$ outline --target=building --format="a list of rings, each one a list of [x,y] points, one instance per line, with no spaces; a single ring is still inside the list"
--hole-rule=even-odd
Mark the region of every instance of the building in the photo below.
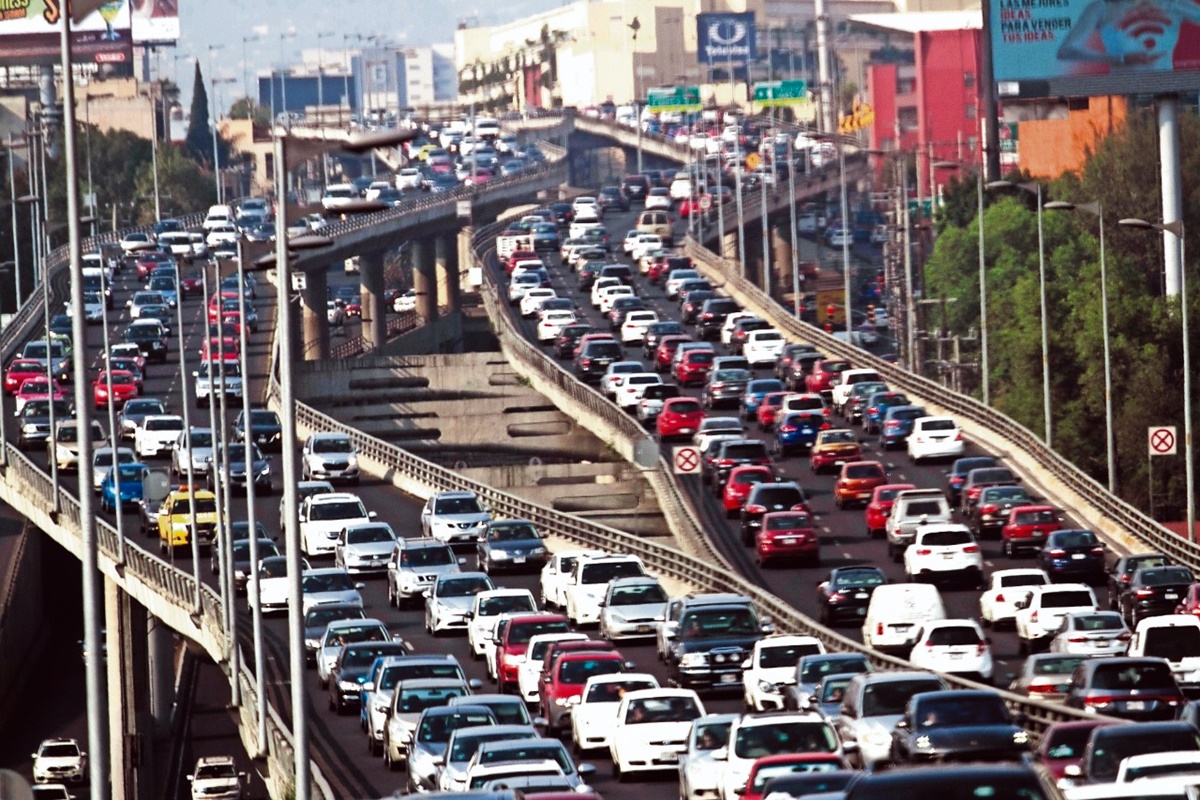
[[[447,43],[423,47],[405,48],[401,50],[398,64],[399,74],[399,108],[419,110],[441,106],[452,106],[458,102],[458,76],[454,61],[454,44]]]

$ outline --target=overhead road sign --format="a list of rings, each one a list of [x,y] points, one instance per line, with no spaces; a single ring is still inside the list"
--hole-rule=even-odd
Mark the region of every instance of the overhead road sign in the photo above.
[[[666,112],[683,112],[698,111],[702,109],[699,86],[686,86],[649,89],[647,93],[647,106],[650,111],[655,113]]]
[[[761,82],[755,83],[753,89],[753,104],[764,107],[798,105],[808,101],[808,93],[806,81],[800,80],[786,80],[782,81]]]

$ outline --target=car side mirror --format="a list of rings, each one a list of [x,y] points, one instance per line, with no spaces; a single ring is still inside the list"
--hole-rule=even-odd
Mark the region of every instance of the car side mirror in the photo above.
[[[480,536],[475,540],[479,543],[486,543],[488,537],[484,536]]]
[[[907,730],[909,727],[907,720],[901,719],[896,722],[895,727],[898,730]]]
[[[468,560],[464,557],[458,557],[456,562],[460,565],[465,565],[467,561]]]
[[[186,776],[186,778],[187,782],[192,783],[194,780],[194,775],[189,775]],[[31,758],[32,757],[36,758],[36,754],[32,754]]]
[[[727,747],[722,747],[712,751],[711,757],[713,761],[727,761],[728,759],[729,752]]]
[[[1023,598],[1018,600],[1014,603],[1014,607],[1018,609],[1028,609],[1030,602],[1029,598]]]
[[[1077,778],[1083,776],[1082,766],[1073,764],[1071,765],[1067,765],[1064,769],[1064,775],[1068,777]]]
[[[842,750],[847,753],[851,753],[859,751],[859,743],[856,741],[843,741],[842,744]]]
[[[371,519],[376,519],[378,515],[376,511],[371,511],[369,512],[368,513],[368,518]]]
[[[362,683],[361,687],[362,691],[366,691],[369,692],[374,690],[375,686],[374,682],[369,681]]]
[[[421,592],[422,597],[429,598],[431,597],[431,591],[430,589],[426,589]]]
[[[476,678],[468,680],[468,687],[473,691],[478,691],[483,688],[483,684],[481,680]]]
[[[355,589],[360,591],[365,589],[366,587],[365,583],[359,582],[354,584]]]
[[[752,663],[751,659],[747,658],[742,662],[741,667],[743,670],[747,670],[752,667]]]
[[[734,788],[733,793],[740,796],[746,794],[748,788],[744,785],[740,786]]]

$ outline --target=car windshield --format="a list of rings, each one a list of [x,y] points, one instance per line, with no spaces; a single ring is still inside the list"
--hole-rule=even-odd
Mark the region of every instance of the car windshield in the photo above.
[[[1091,688],[1099,690],[1131,691],[1164,690],[1174,691],[1177,686],[1168,665],[1162,662],[1140,662],[1121,664],[1098,664],[1092,677]]]
[[[795,721],[745,726],[738,729],[735,736],[733,747],[736,757],[744,759],[755,759],[775,754],[818,752],[835,752],[840,745],[830,726],[824,722],[807,722]]]
[[[209,780],[234,779],[238,777],[238,773],[235,767],[232,763],[224,762],[222,763],[198,765],[194,775],[194,780],[198,781]]]
[[[312,449],[314,453],[347,453],[352,450],[352,446],[348,438],[318,438],[313,440],[313,445]],[[252,416],[252,425],[261,420],[255,420]]]
[[[934,515],[939,515],[943,513],[943,504],[936,500],[923,501],[913,502],[907,505],[906,510],[906,516],[910,517],[916,517]]]
[[[663,603],[667,602],[668,598],[662,587],[657,584],[646,584],[642,585],[623,587],[614,587],[606,601],[608,606],[620,606]]]
[[[804,495],[796,486],[759,484],[752,491],[752,503],[767,506],[790,506],[804,502]]]
[[[1162,568],[1144,568],[1139,572],[1138,579],[1141,584],[1148,586],[1168,585],[1185,583],[1189,584],[1194,580],[1191,572],[1185,568],[1179,567],[1164,567]]]
[[[975,543],[972,534],[967,530],[943,530],[924,532],[920,538],[920,542],[927,546],[946,546],[969,545]]]
[[[427,715],[423,716],[417,730],[416,737],[418,741],[426,743],[443,743],[447,741],[454,730],[467,727],[492,724],[494,719],[493,715],[482,713],[452,714],[443,714],[439,713],[431,716]]]
[[[534,611],[535,607],[530,597],[526,595],[503,595],[499,596],[484,598],[479,601],[477,616],[493,616],[506,613],[529,611]]]
[[[822,436],[821,443],[826,444],[857,443],[857,439],[852,431],[844,430],[846,431],[828,431]]]
[[[948,431],[956,429],[956,424],[952,419],[938,418],[924,421],[921,425],[923,430],[928,431]]]
[[[1126,628],[1121,618],[1117,613],[1108,613],[1104,614],[1081,615],[1074,618],[1073,623],[1075,630],[1086,631],[1118,631]],[[1200,637],[1200,628],[1196,628],[1196,632]]]
[[[1041,598],[1041,607],[1046,608],[1087,607],[1095,607],[1095,602],[1090,592],[1086,590],[1057,590],[1059,591],[1043,592]]]
[[[998,696],[976,696],[966,699],[953,696],[947,696],[940,694],[935,697],[918,700],[914,713],[914,719],[919,730],[940,727],[954,727],[1010,724],[1010,718],[1002,699]]]
[[[689,722],[701,716],[702,712],[694,698],[685,696],[673,696],[669,697],[651,697],[629,701],[624,719],[625,724],[642,724],[668,722]]]
[[[555,742],[542,743],[538,742],[530,742],[529,746],[517,747],[507,747],[490,750],[480,753],[479,764],[485,764],[506,761],[531,761],[550,760],[558,764],[565,774],[574,774],[575,770],[574,765],[568,753],[561,743]]]
[[[387,641],[389,637],[386,630],[377,624],[341,626],[327,630],[324,641],[324,646],[341,646],[352,642],[375,641]]]
[[[314,504],[310,507],[309,518],[315,521],[330,521],[344,519],[364,518],[368,516],[361,502],[357,500],[333,501]]]
[[[1063,548],[1080,548],[1099,547],[1100,543],[1096,536],[1091,531],[1069,531],[1052,534],[1047,543],[1047,546]]]
[[[853,673],[870,671],[870,665],[865,657],[848,658],[840,656],[827,656],[820,655],[804,657],[797,665],[799,683],[817,683],[823,680],[826,675],[844,673]]]
[[[457,497],[440,498],[435,502],[434,513],[441,515],[478,514],[483,513],[478,499],[472,495],[471,496]]]
[[[287,576],[287,560],[281,557],[264,560],[260,569],[261,576],[265,578],[282,578]],[[172,513],[187,513],[186,508],[188,508],[184,502],[182,511],[177,511]]]
[[[579,583],[584,584],[605,584],[619,578],[640,576],[645,574],[640,562],[629,560],[608,562],[592,563],[585,564],[581,567]]]
[[[429,708],[447,705],[451,698],[463,696],[467,693],[463,686],[454,687],[402,688],[396,698],[395,706],[398,713],[411,714],[417,714]]]
[[[354,586],[350,579],[349,575],[343,572],[305,574],[302,579],[302,592],[307,593],[344,592],[353,590]]]
[[[878,464],[865,463],[847,465],[844,470],[844,477],[851,479],[862,479],[885,478],[885,473],[882,466]]]
[[[382,690],[392,690],[400,681],[432,678],[462,680],[463,675],[457,663],[450,661],[438,663],[402,663],[391,666],[384,670],[380,677],[379,686]]]
[[[1192,626],[1172,626],[1170,627],[1150,627],[1142,632],[1144,655],[1163,658],[1170,662],[1178,662],[1186,658],[1200,657],[1200,627]]]
[[[447,755],[447,763],[463,763],[469,761],[474,755],[482,744],[486,742],[531,739],[538,736],[533,730],[516,732],[494,732],[486,731],[475,733],[469,736],[454,736],[452,744]]]
[[[119,478],[122,483],[137,483],[142,481],[148,471],[145,467],[140,467],[121,466],[119,470]]]
[[[1049,656],[1041,658],[1032,661],[1031,672],[1036,675],[1070,675],[1079,664],[1086,659],[1082,656]]]
[[[360,608],[343,606],[330,608],[318,606],[309,611],[304,617],[304,628],[323,628],[332,622],[353,619],[365,619],[365,612]],[[239,557],[236,545],[234,551],[235,560]]]
[[[564,684],[581,685],[585,683],[589,677],[596,675],[616,674],[625,671],[624,662],[618,658],[607,658],[603,659],[589,658],[579,658],[577,659],[566,659],[560,663],[558,673],[559,682]]]
[[[946,625],[933,628],[927,635],[924,645],[928,647],[936,647],[975,646],[981,642],[980,634],[970,625],[952,626]]]
[[[396,538],[390,529],[382,524],[357,528],[351,528],[346,531],[346,544],[365,544],[394,542]]]
[[[403,644],[399,642],[374,642],[354,645],[350,645],[343,649],[340,656],[340,663],[343,669],[351,668],[356,669],[371,666],[380,656],[397,656],[404,655],[406,651]]]
[[[250,417],[251,425],[280,425],[279,417],[273,411],[252,411]]]
[[[437,591],[438,597],[472,597],[480,592],[491,590],[493,587],[487,578],[479,577],[469,577],[467,578],[450,579],[441,582]]]
[[[815,642],[809,643],[801,643],[764,647],[760,648],[758,663],[760,668],[777,668],[794,667],[802,656],[819,654],[821,650],[820,645]]]
[[[1080,758],[1082,755],[1093,730],[1091,726],[1069,727],[1064,726],[1053,728],[1047,732],[1044,750],[1047,758],[1058,759]]]
[[[943,690],[943,686],[937,680],[893,680],[871,683],[864,687],[862,698],[862,717],[902,715],[910,698],[918,693]]]
[[[584,703],[616,703],[620,702],[622,695],[629,692],[647,689],[654,689],[658,688],[653,682],[645,680],[614,680],[595,683],[589,687],[584,698]]]
[[[859,588],[880,586],[885,582],[885,578],[879,571],[872,569],[870,570],[854,570],[846,572],[839,572],[835,582],[839,588]]]
[[[400,563],[401,567],[427,567],[451,565],[456,563],[455,557],[448,546],[430,546],[407,549],[401,552]]]
[[[741,369],[722,369],[715,372],[713,378],[713,382],[748,382],[750,378],[750,374],[747,370]]]
[[[748,608],[735,608],[733,609],[705,609],[695,611],[684,616],[679,625],[679,638],[683,640],[737,636],[747,636],[759,633],[760,628],[754,612]]]
[[[524,524],[506,524],[495,526],[489,529],[488,540],[493,542],[518,541],[537,541],[540,537],[532,525]]]
[[[1020,487],[1005,486],[1001,487],[990,488],[984,491],[981,502],[991,502],[996,503],[1000,502],[1011,503],[1026,501],[1030,499],[1026,490]]]
[[[72,742],[63,742],[44,745],[39,752],[39,756],[45,758],[74,758],[79,756],[80,752],[76,744]]]
[[[192,430],[187,438],[190,439],[190,446],[196,448],[208,448],[212,447],[212,434],[208,431],[198,431]],[[189,443],[185,440],[185,447]]]
[[[1055,512],[1051,510],[1038,510],[1036,511],[1020,512],[1014,513],[1013,523],[1018,525],[1054,524],[1058,521]]]

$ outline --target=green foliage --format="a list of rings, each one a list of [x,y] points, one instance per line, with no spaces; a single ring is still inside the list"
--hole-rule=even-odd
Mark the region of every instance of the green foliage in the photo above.
[[[212,164],[212,135],[208,95],[198,60],[194,70],[193,93],[188,126],[185,142],[187,151],[198,164]]]
[[[1132,115],[1126,126],[1100,142],[1079,175],[1067,175],[1043,187],[1043,199],[1102,203],[1104,214],[1118,491],[1125,500],[1149,511],[1146,439],[1148,425],[1182,425],[1182,347],[1179,303],[1162,297],[1163,237],[1156,233],[1119,227],[1116,221],[1130,216],[1155,221],[1160,213],[1157,129],[1151,113]],[[1107,481],[1103,340],[1098,219],[1086,211],[1048,211],[1043,212],[1048,346],[1055,449],[1102,483]],[[990,384],[993,405],[1040,435],[1043,430],[1042,334],[1037,215],[1033,196],[1018,190],[987,191],[984,225],[987,278]],[[960,335],[980,325],[977,198],[973,175],[947,185],[935,250],[924,268],[928,297],[958,297],[947,309],[947,325]],[[1199,190],[1188,178],[1200,173],[1200,120],[1181,115],[1180,128],[1186,231],[1200,231]],[[1181,519],[1185,512],[1182,457],[1156,460],[1154,506],[1159,519]],[[1195,291],[1191,291],[1191,314],[1196,319]]]
[[[162,218],[170,218],[206,208],[216,202],[216,190],[211,174],[205,172],[179,148],[169,144],[159,144],[158,161],[160,210]],[[149,158],[149,146],[147,146],[147,158],[139,163],[137,168],[135,218],[138,224],[147,224],[155,222],[153,165]]]

